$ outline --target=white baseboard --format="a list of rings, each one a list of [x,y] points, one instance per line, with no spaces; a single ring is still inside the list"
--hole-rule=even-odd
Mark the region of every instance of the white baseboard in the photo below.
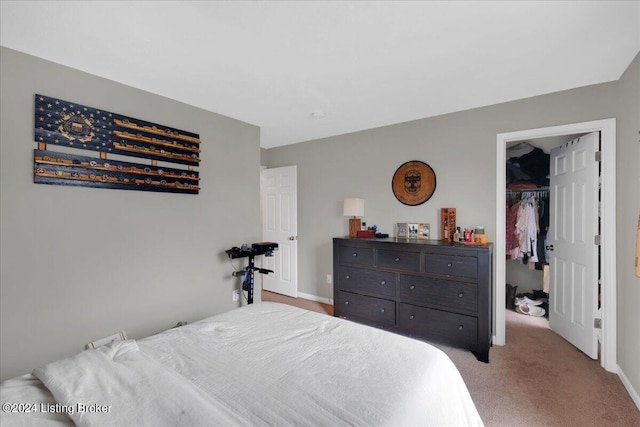
[[[630,382],[620,367],[618,365],[617,370],[618,375],[629,394],[632,399],[636,405],[640,412],[640,396],[636,390],[635,390]]]
[[[497,344],[498,340],[497,342],[497,337],[496,335],[492,335],[492,345],[496,345],[504,346],[504,343],[498,344]]]
[[[333,305],[333,299],[330,299],[317,296],[309,294],[298,292],[298,297],[300,298],[309,300],[319,302],[330,305]]]

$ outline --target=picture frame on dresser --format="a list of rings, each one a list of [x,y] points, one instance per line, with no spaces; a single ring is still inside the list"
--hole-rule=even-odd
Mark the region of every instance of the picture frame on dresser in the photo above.
[[[426,223],[420,223],[419,226],[418,238],[421,239],[430,240],[430,224]]]
[[[426,240],[430,240],[431,233],[430,232],[430,223],[412,223],[395,223],[396,237],[399,238],[419,239]]]

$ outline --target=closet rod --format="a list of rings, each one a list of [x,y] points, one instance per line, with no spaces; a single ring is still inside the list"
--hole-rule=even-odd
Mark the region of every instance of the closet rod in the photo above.
[[[549,187],[538,187],[540,188],[525,189],[521,189],[515,190],[507,189],[506,192],[511,194],[515,194],[529,192],[547,192],[549,191]]]

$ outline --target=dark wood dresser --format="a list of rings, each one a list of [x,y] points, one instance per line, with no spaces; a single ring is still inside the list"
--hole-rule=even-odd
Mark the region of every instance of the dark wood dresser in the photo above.
[[[340,317],[421,339],[438,342],[470,350],[475,353],[478,360],[488,363],[492,332],[492,265],[493,247],[491,243],[471,245],[439,241],[396,238],[344,238],[333,238],[334,288],[334,315]]]

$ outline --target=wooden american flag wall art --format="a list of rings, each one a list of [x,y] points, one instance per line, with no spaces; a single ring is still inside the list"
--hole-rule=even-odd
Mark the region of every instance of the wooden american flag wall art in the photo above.
[[[58,99],[35,94],[35,139],[39,146],[34,151],[34,183],[82,186],[117,189],[194,194],[199,194],[199,172],[194,169],[200,162],[200,138],[197,134]],[[99,157],[85,156],[47,150],[47,144],[62,146],[98,153]],[[110,153],[135,158],[147,159],[149,163],[143,164],[106,158]],[[169,163],[168,167],[158,165],[158,161]]]

